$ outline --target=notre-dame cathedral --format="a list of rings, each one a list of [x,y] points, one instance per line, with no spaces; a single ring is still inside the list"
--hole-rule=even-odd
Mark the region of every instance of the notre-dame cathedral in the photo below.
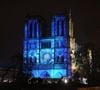
[[[23,54],[24,60],[23,67],[24,73],[29,74],[34,78],[56,78],[67,77],[71,76],[72,72],[72,66],[70,50],[74,50],[74,39],[72,33],[73,35],[73,27],[71,17],[70,15],[68,16],[60,14],[61,15],[56,15],[51,18],[49,30],[45,30],[45,25],[42,20],[38,17],[34,17],[30,19],[27,19],[24,26],[24,41]],[[48,35],[46,34],[49,33]]]

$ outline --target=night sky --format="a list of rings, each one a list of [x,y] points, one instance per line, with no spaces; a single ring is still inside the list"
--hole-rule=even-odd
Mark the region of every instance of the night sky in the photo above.
[[[70,7],[72,10],[72,16],[74,24],[74,29],[75,33],[76,41],[81,44],[82,43],[91,42],[95,43],[96,47],[99,48],[100,46],[100,3],[98,1],[94,0],[86,0],[86,3],[85,0],[72,0],[74,1],[68,0],[70,1],[64,0],[28,0],[24,1],[20,0],[19,2],[14,0],[13,1],[9,1],[9,0],[5,2],[4,1],[0,2],[0,63],[8,63],[8,65],[10,61],[10,57],[18,53],[21,53],[22,51],[23,43],[24,25],[25,17],[29,15],[39,15],[43,17],[48,20],[49,20],[51,14],[59,13],[63,13],[68,11]]]

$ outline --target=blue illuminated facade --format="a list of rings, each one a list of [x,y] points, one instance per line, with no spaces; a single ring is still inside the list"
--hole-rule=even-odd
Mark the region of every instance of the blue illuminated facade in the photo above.
[[[41,20],[37,18],[30,19],[26,21],[24,30],[24,46],[23,51],[24,63],[23,67],[24,71],[24,73],[29,74],[33,77],[36,78],[58,78],[71,76],[71,65],[69,52],[68,43],[68,27],[67,18],[63,15],[59,15],[57,16],[53,16],[51,20],[51,24],[50,28],[51,30],[49,34],[49,36],[45,37],[42,35],[48,34],[44,31],[43,30],[42,25],[43,25]]]

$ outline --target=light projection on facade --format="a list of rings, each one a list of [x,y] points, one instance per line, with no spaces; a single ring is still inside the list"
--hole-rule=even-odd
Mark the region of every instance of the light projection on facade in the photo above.
[[[41,36],[44,35],[42,31],[43,31],[41,20],[39,20],[37,16],[37,18],[27,20],[25,24],[24,33],[24,46],[23,51],[24,63],[23,65],[24,73],[31,75],[34,78],[58,78],[71,76],[71,64],[69,51],[68,44],[68,27],[67,18],[63,15],[55,15],[57,16],[53,16],[51,20],[51,25],[50,27],[51,31],[51,36],[45,37]],[[45,31],[44,32],[45,34]]]

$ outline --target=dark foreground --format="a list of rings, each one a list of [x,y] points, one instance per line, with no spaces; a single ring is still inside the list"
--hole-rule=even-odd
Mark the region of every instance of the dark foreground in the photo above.
[[[7,83],[1,83],[0,86],[0,90],[100,90],[100,86],[83,86],[77,85],[79,86],[74,85],[70,85],[66,84],[65,85],[63,84],[23,84],[19,83],[21,84],[9,83],[11,84]]]
[[[22,85],[10,84],[6,83],[4,84],[0,84],[0,90],[77,90],[77,87],[64,85],[58,84],[52,84],[46,85],[40,84],[26,85]]]

